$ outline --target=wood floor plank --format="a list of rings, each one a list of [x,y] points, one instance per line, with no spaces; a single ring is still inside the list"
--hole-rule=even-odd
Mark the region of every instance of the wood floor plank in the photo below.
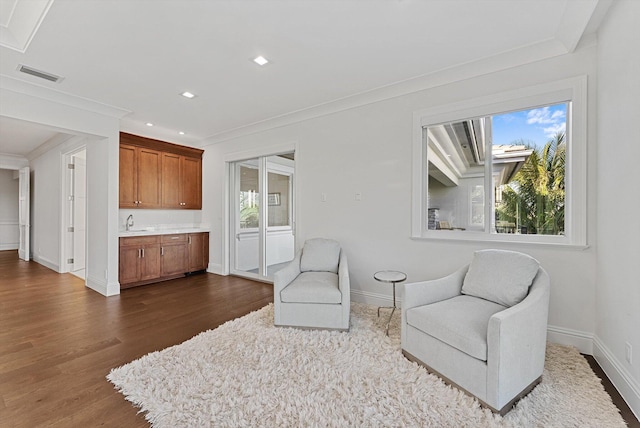
[[[226,277],[210,274],[195,275],[162,283],[123,290],[119,296],[105,297],[85,287],[83,281],[70,274],[58,274],[36,263],[20,261],[15,251],[0,251],[0,427],[79,427],[94,426],[143,427],[149,425],[139,411],[122,397],[105,378],[109,371],[144,355],[183,342],[201,332],[258,309],[273,301],[272,285],[233,277]]]
[[[36,263],[18,260],[17,251],[0,251],[0,427],[145,427],[149,424],[133,405],[124,399],[105,378],[109,371],[144,355],[185,341],[201,332],[258,309],[273,301],[273,289],[271,285],[235,277],[226,277],[210,274],[196,275],[152,285],[126,289],[119,296],[105,297],[85,287],[83,281],[70,274],[58,274]],[[598,374],[619,408],[629,426],[638,426],[637,421],[601,369]],[[589,362],[597,366],[592,357]]]

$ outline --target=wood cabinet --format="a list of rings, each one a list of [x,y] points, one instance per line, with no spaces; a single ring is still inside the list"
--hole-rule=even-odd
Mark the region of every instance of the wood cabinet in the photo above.
[[[194,272],[207,269],[209,261],[209,233],[193,233],[188,235],[188,272]]]
[[[160,141],[125,133],[120,133],[120,208],[155,208],[178,209],[202,209],[202,150]]]
[[[183,274],[188,271],[187,264],[188,266],[188,238],[186,234],[174,234],[170,235],[161,235],[161,256],[162,276],[167,276],[179,274]]]
[[[120,208],[161,208],[161,183],[160,179],[161,163],[161,152],[154,150],[140,147],[125,145],[120,145]]]
[[[130,284],[155,280],[161,277],[161,250],[158,236],[143,236],[139,237],[132,237],[120,238],[119,265],[119,279],[121,286],[125,287]]]
[[[183,209],[202,209],[202,160],[199,158],[182,157],[181,182]]]
[[[181,277],[188,273],[206,270],[209,260],[209,233],[174,234],[158,235],[120,238],[119,259],[119,281],[122,289]]]
[[[183,209],[201,209],[202,205],[201,199],[202,189],[202,176],[201,172],[202,168],[201,159],[183,156],[170,153],[162,153],[162,206],[166,208]]]

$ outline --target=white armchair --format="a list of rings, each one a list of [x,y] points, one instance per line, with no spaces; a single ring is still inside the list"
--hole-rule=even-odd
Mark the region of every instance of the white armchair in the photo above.
[[[303,248],[287,266],[274,274],[274,325],[279,326],[291,326],[295,327],[329,329],[349,331],[350,303],[350,286],[347,259],[338,242],[333,240],[318,238],[306,240]]]
[[[401,341],[403,354],[410,360],[418,362],[447,382],[478,398],[482,404],[502,415],[509,411],[515,402],[534,388],[541,379],[544,367],[550,286],[548,275],[535,259],[521,253],[497,250],[484,250],[475,253],[472,263],[446,277],[437,280],[406,284],[402,310]]]

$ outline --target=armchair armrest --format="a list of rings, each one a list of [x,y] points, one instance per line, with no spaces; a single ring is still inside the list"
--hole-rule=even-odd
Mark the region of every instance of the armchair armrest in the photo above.
[[[459,295],[461,290],[463,281],[468,269],[468,265],[445,277],[434,280],[411,283],[404,285],[404,296],[402,304],[403,312],[408,309],[415,307],[433,303],[451,298]]]
[[[523,301],[509,308],[495,314],[490,318],[487,333],[487,349],[488,379],[487,392],[489,400],[494,400],[501,406],[505,404],[503,397],[512,397],[542,374],[544,366],[546,343],[550,286],[549,277],[544,269],[539,268],[529,293]]]
[[[338,272],[339,289],[340,289],[342,296],[342,303],[350,302],[350,282],[348,268],[347,258],[343,249],[340,253]]]
[[[274,274],[274,294],[277,295],[283,289],[293,281],[300,273],[300,263],[302,251],[300,249],[296,254],[293,260],[283,268]]]

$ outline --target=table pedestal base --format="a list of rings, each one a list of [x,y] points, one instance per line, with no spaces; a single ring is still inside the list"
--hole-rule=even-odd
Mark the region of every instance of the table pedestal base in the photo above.
[[[378,318],[380,317],[380,309],[392,309],[391,313],[388,320],[386,327],[386,335],[389,336],[389,326],[396,308],[395,306],[389,306],[385,307],[378,307],[378,312],[377,310]]]

